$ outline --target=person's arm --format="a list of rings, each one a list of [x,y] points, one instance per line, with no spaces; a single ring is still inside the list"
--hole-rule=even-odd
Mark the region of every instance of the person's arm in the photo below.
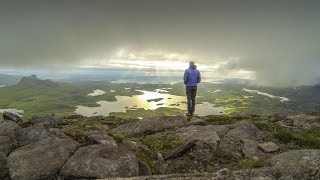
[[[184,84],[187,84],[188,80],[188,77],[187,70],[185,70],[184,77]]]
[[[200,71],[197,72],[199,72],[197,82],[198,83],[202,82],[201,81],[201,76]]]

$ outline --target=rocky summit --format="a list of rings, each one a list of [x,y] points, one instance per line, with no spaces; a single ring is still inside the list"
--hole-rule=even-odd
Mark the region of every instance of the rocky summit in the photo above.
[[[153,179],[320,179],[320,116],[314,114],[284,115],[275,114],[274,116],[262,117],[258,115],[234,117],[225,115],[200,117],[167,116],[145,119],[124,119],[113,117],[86,117],[79,115],[60,117],[52,115],[41,117],[36,116],[30,119],[24,119],[9,113],[4,113],[4,119],[0,124],[0,179],[24,180],[51,179],[55,180],[74,179],[132,179],[136,180]]]

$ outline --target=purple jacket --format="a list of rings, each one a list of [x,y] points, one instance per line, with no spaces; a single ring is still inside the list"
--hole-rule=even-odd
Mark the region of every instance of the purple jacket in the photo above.
[[[191,66],[187,69],[185,70],[184,77],[184,84],[187,86],[197,86],[197,84],[201,82],[201,76],[199,71],[197,70],[195,65]]]

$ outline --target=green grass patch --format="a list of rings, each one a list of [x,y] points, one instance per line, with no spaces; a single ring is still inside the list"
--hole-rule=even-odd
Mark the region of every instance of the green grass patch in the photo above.
[[[234,153],[229,150],[225,149],[217,149],[214,153],[214,157],[218,159],[225,160],[223,161],[228,161],[230,162],[238,160],[239,157],[234,154]]]
[[[92,139],[85,135],[82,131],[78,130],[74,130],[72,131],[68,131],[64,132],[66,135],[70,137],[74,140],[78,142],[83,146],[91,145],[93,144],[97,144],[97,142],[93,139]]]
[[[126,119],[120,118],[118,119],[113,123],[112,124],[108,124],[108,127],[111,129],[118,127],[118,126],[132,122],[138,121],[140,119],[128,118]]]
[[[205,117],[209,118],[206,121],[210,122],[212,124],[219,125],[232,124],[236,122],[236,121],[233,117],[226,115],[210,115]]]
[[[121,144],[125,138],[124,136],[117,134],[108,133],[108,135],[109,135],[115,140],[117,144]]]
[[[309,111],[304,113],[307,115],[316,116],[320,116],[320,111]]]
[[[298,146],[298,148],[307,148],[311,149],[312,148],[319,149],[320,147],[320,128],[313,128],[309,130],[299,130],[286,128],[275,124],[271,124],[255,123],[256,126],[262,130],[265,131],[269,132],[272,136],[272,137],[277,139],[278,140],[282,143],[290,147],[292,146],[294,147]]]
[[[141,142],[147,146],[150,149],[154,151],[171,150],[176,148],[186,143],[186,141],[184,140],[177,139],[171,138],[167,136],[163,136],[155,138],[148,137],[142,138],[141,137]]]
[[[158,169],[159,164],[157,163],[157,159],[154,157],[143,152],[137,152],[136,155],[137,159],[146,163],[150,168],[153,175],[158,174],[160,174],[160,171]]]
[[[266,159],[259,159],[248,158],[241,160],[237,162],[234,166],[234,169],[238,170],[243,169],[250,169],[259,168],[267,166],[271,165],[270,164]]]

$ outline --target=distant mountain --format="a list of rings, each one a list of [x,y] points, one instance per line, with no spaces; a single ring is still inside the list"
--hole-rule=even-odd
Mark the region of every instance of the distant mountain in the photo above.
[[[0,85],[10,85],[17,84],[20,80],[22,76],[15,75],[1,74],[0,75]]]
[[[21,78],[20,82],[16,85],[21,86],[34,86],[38,87],[39,86],[50,87],[54,87],[58,85],[58,84],[50,80],[44,80],[38,79],[36,75],[32,75],[30,76]]]

